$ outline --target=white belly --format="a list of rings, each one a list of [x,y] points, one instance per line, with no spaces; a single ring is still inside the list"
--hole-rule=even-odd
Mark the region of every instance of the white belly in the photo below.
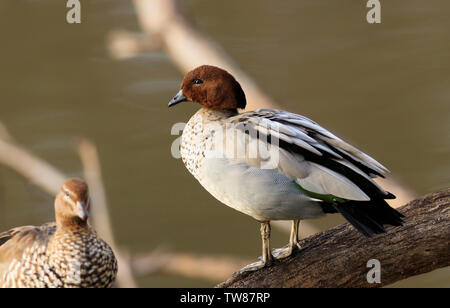
[[[261,169],[249,166],[245,164],[231,164],[225,159],[215,158],[211,158],[204,161],[199,171],[199,181],[205,189],[221,202],[260,221],[301,219],[314,218],[319,217],[323,215],[321,208],[316,202],[312,201],[298,190],[291,179],[273,169]]]

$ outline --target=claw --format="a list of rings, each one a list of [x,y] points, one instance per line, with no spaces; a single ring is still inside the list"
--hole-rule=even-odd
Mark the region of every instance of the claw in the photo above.
[[[269,266],[270,265],[261,260],[260,260],[253,263],[247,265],[241,269],[235,272],[233,275],[238,275],[247,272],[251,272],[256,271],[263,268],[267,266]]]
[[[247,272],[251,272],[256,271],[265,267],[270,267],[273,263],[274,258],[272,254],[270,254],[266,257],[265,261],[263,256],[259,256],[259,261],[257,261],[247,265],[241,269],[233,273],[235,274],[232,275],[238,275]]]
[[[296,243],[289,244],[281,248],[275,249],[272,252],[273,257],[276,259],[282,259],[290,256],[296,251],[300,250],[300,246],[298,242]]]

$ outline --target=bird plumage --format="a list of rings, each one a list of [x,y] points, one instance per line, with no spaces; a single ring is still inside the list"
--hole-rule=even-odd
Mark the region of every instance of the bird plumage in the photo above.
[[[24,288],[37,288],[50,287],[54,288],[101,287],[112,287],[117,273],[117,262],[113,252],[109,246],[97,236],[96,232],[87,223],[86,212],[79,210],[90,207],[81,204],[88,203],[88,198],[87,186],[79,179],[70,179],[63,187],[57,197],[55,203],[56,222],[49,223],[39,226],[27,226],[15,228],[0,234],[0,287],[7,288],[15,287]],[[67,202],[71,197],[72,202]]]
[[[352,146],[307,117],[276,109],[263,109],[241,113],[236,109],[245,107],[245,98],[240,91],[229,89],[240,89],[239,83],[224,70],[211,66],[202,66],[186,74],[180,91],[169,103],[169,107],[188,99],[203,106],[189,121],[183,132],[180,149],[182,158],[187,168],[208,192],[227,205],[255,218],[264,223],[274,220],[294,220],[293,230],[297,230],[297,220],[319,217],[327,213],[341,213],[354,227],[367,236],[385,232],[383,224],[402,225],[402,215],[388,205],[384,199],[396,198],[373,181],[375,177],[384,177],[388,169],[368,155]],[[270,228],[264,227],[265,232],[270,232]],[[213,93],[221,88],[218,95]],[[298,244],[290,243],[292,247]]]
[[[360,201],[361,207],[375,201],[384,209],[384,200],[394,197],[373,180],[375,174],[385,175],[387,169],[372,158],[348,144],[311,120],[294,114],[277,110],[258,110],[239,114],[228,111],[201,109],[188,123],[183,133],[181,145],[181,155],[188,168],[207,190],[224,203],[262,221],[267,220],[298,218],[311,218],[311,213],[316,213],[315,217],[321,216],[321,212],[309,210],[303,213],[302,208],[320,208],[317,202],[332,202],[333,197],[341,202],[336,202],[336,211],[345,213],[348,218],[346,201]],[[270,205],[263,206],[269,202],[273,203],[273,216],[269,212]],[[292,123],[291,119],[301,119],[302,125],[297,121]],[[270,149],[260,147],[268,143]],[[263,210],[267,215],[255,213]],[[253,148],[259,149],[251,155]],[[283,205],[289,206],[283,211]],[[352,221],[361,217],[357,215]],[[275,155],[274,163],[270,163]],[[293,201],[296,206],[290,206]]]
[[[35,244],[40,245],[46,245],[51,234],[55,233],[56,227],[54,223],[48,223],[40,227],[28,226],[18,227],[2,233],[0,235],[0,277],[2,277],[7,270],[11,262],[16,259],[20,259],[25,251],[30,248]],[[2,284],[0,278],[0,287]]]

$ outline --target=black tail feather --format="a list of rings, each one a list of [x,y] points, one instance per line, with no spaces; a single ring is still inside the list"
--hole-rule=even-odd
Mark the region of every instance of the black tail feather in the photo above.
[[[326,214],[339,213],[337,209],[335,208],[333,204],[329,203],[321,202],[319,202],[319,206],[320,205],[323,212],[324,213]]]
[[[375,234],[385,233],[384,225],[401,226],[403,225],[402,214],[392,208],[382,198],[377,200],[365,201],[350,201],[333,205],[336,210],[344,216],[348,222],[352,224],[355,228],[366,236],[369,237]]]

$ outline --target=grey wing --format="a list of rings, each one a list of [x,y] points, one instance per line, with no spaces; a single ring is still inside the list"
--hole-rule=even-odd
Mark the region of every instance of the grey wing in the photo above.
[[[273,114],[271,118],[273,120],[297,128],[310,135],[321,145],[326,147],[321,149],[326,151],[330,150],[342,156],[364,170],[368,174],[374,177],[377,176],[381,176],[390,170],[368,155],[358,149],[347,143],[313,121],[303,116],[278,110],[274,110]],[[264,109],[259,111],[264,113]]]
[[[330,195],[348,200],[363,201],[370,201],[373,197],[392,198],[391,194],[383,190],[372,178],[378,176],[383,176],[388,170],[374,159],[339,138],[313,121],[303,116],[279,110],[265,109],[255,110],[230,118],[231,122],[244,125],[241,130],[248,134],[249,128],[258,131],[258,140],[263,136],[270,136],[270,143],[273,137],[277,142],[276,146],[279,152],[278,167],[279,171],[292,177],[301,188],[317,195]]]

